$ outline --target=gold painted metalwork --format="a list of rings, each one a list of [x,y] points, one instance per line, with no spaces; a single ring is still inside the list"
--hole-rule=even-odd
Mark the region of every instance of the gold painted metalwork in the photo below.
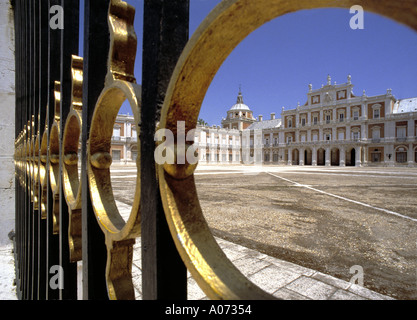
[[[48,146],[48,126],[46,123],[44,129],[42,136],[40,148],[39,176],[39,180],[41,185],[41,218],[46,220],[47,216],[47,190],[48,168],[47,160]]]
[[[28,160],[29,170],[28,185],[28,189],[30,193],[31,202],[34,203],[34,115],[32,115],[30,122],[30,131],[28,137]]]
[[[38,210],[39,208],[39,190],[40,182],[39,175],[40,161],[39,154],[40,142],[40,138],[39,127],[38,129],[35,138],[34,142],[33,161],[33,177],[32,182],[33,186],[34,204],[34,210]]]
[[[390,17],[417,29],[416,9],[417,0],[403,2],[372,0],[365,1],[351,0],[300,0],[296,1],[278,0],[224,0],[203,21],[187,44],[177,64],[170,81],[161,114],[160,128],[170,129],[176,137],[177,121],[185,121],[186,132],[195,128],[203,99],[212,79],[223,62],[236,46],[250,33],[265,23],[279,16],[300,10],[327,7],[336,7],[349,8],[354,5],[363,4],[364,9]],[[203,216],[197,195],[192,166],[186,163],[177,167],[157,165],[162,200],[169,226],[177,248],[184,262],[198,284],[209,297],[215,299],[264,299],[273,298],[254,285],[240,273],[226,257],[215,241]]]
[[[63,133],[62,150],[63,163],[62,178],[62,182],[64,194],[68,207],[69,221],[68,232],[68,236],[70,252],[70,261],[74,262],[82,259],[82,237],[81,197],[81,183],[79,177],[78,156],[81,144],[80,143],[82,124],[82,94],[83,72],[83,58],[73,55],[71,67],[72,85],[72,94],[70,111],[67,117]]]
[[[30,186],[31,166],[30,167],[31,158],[30,154],[31,148],[31,122],[30,119],[27,123],[26,129],[25,150],[26,170],[26,174],[27,180],[25,181],[26,185],[27,191],[30,195],[31,190]]]
[[[60,139],[60,82],[55,80],[54,94],[55,98],[54,115],[54,120],[51,129],[49,139],[49,162],[50,160],[49,169],[49,174],[50,184],[53,195],[53,233],[58,235],[59,231],[59,183],[60,173],[59,168],[60,146],[59,147]]]
[[[109,16],[108,21],[110,32],[110,42],[108,66],[108,71],[104,88],[96,104],[91,124],[87,149],[88,159],[88,175],[91,199],[96,218],[105,236],[107,249],[106,277],[109,299],[134,299],[134,291],[131,274],[133,251],[133,247],[136,237],[140,235],[140,214],[139,210],[140,192],[140,175],[137,176],[134,201],[130,215],[126,222],[121,217],[113,196],[110,173],[111,157],[110,150],[114,124],[119,110],[123,102],[127,99],[131,106],[136,124],[139,124],[141,88],[136,83],[133,72],[136,53],[137,39],[133,27],[135,8],[120,0],[111,0],[109,7]],[[137,169],[140,173],[140,150],[138,150]]]

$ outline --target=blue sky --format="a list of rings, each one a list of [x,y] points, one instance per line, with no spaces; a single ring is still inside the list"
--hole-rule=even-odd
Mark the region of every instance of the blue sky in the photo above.
[[[261,114],[267,119],[273,111],[279,119],[282,106],[286,109],[296,108],[298,102],[305,104],[309,82],[315,90],[325,83],[329,73],[333,83],[346,83],[347,75],[351,73],[354,94],[360,95],[364,89],[369,96],[385,93],[387,88],[392,88],[393,95],[398,99],[417,97],[417,33],[407,27],[381,16],[366,12],[364,18],[364,29],[351,30],[349,23],[352,16],[347,9],[318,9],[300,11],[282,16],[264,25],[252,33],[236,47],[220,68],[206,94],[199,116],[210,124],[220,124],[222,117],[226,117],[226,111],[235,103],[240,84],[245,103],[253,110],[255,118]],[[190,36],[209,12],[218,4],[221,0],[190,0]],[[141,84],[141,72],[143,0],[130,0],[129,3],[136,7],[135,27],[138,37],[138,46],[135,70],[137,81]],[[132,114],[129,105],[124,104],[119,112]]]

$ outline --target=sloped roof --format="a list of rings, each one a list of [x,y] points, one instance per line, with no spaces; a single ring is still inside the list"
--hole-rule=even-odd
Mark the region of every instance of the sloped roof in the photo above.
[[[268,129],[277,128],[281,126],[281,119],[275,119],[271,120],[266,120],[252,123],[247,129],[254,130],[259,130]]]
[[[398,100],[395,104],[393,109],[393,113],[397,114],[400,113],[417,112],[417,97],[413,97],[415,98],[410,98]]]

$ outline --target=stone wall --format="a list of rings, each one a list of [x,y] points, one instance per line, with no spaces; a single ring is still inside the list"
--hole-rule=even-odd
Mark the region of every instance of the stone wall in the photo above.
[[[14,149],[15,123],[15,72],[14,49],[14,28],[13,11],[10,4],[10,0],[0,0],[0,97],[0,246],[4,245],[9,243],[8,233],[14,229],[15,213],[14,163],[13,159]]]

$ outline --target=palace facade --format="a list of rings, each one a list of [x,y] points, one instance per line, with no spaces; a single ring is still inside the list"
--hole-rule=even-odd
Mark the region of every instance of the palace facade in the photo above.
[[[255,118],[251,109],[243,101],[243,94],[239,91],[236,103],[227,112],[227,116],[221,120],[221,126],[197,126],[195,143],[199,156],[199,163],[256,163],[282,165],[365,166],[417,166],[417,98],[396,99],[389,88],[383,95],[367,96],[364,90],[360,97],[353,94],[353,85],[349,74],[346,84],[331,84],[331,77],[327,77],[327,84],[318,89],[314,89],[309,85],[305,104],[288,110],[281,109],[281,119],[275,118],[275,113],[271,113],[269,119],[263,119],[262,114]],[[132,117],[120,115],[116,121],[112,151],[113,161],[128,162],[134,160],[137,154],[135,129]]]

